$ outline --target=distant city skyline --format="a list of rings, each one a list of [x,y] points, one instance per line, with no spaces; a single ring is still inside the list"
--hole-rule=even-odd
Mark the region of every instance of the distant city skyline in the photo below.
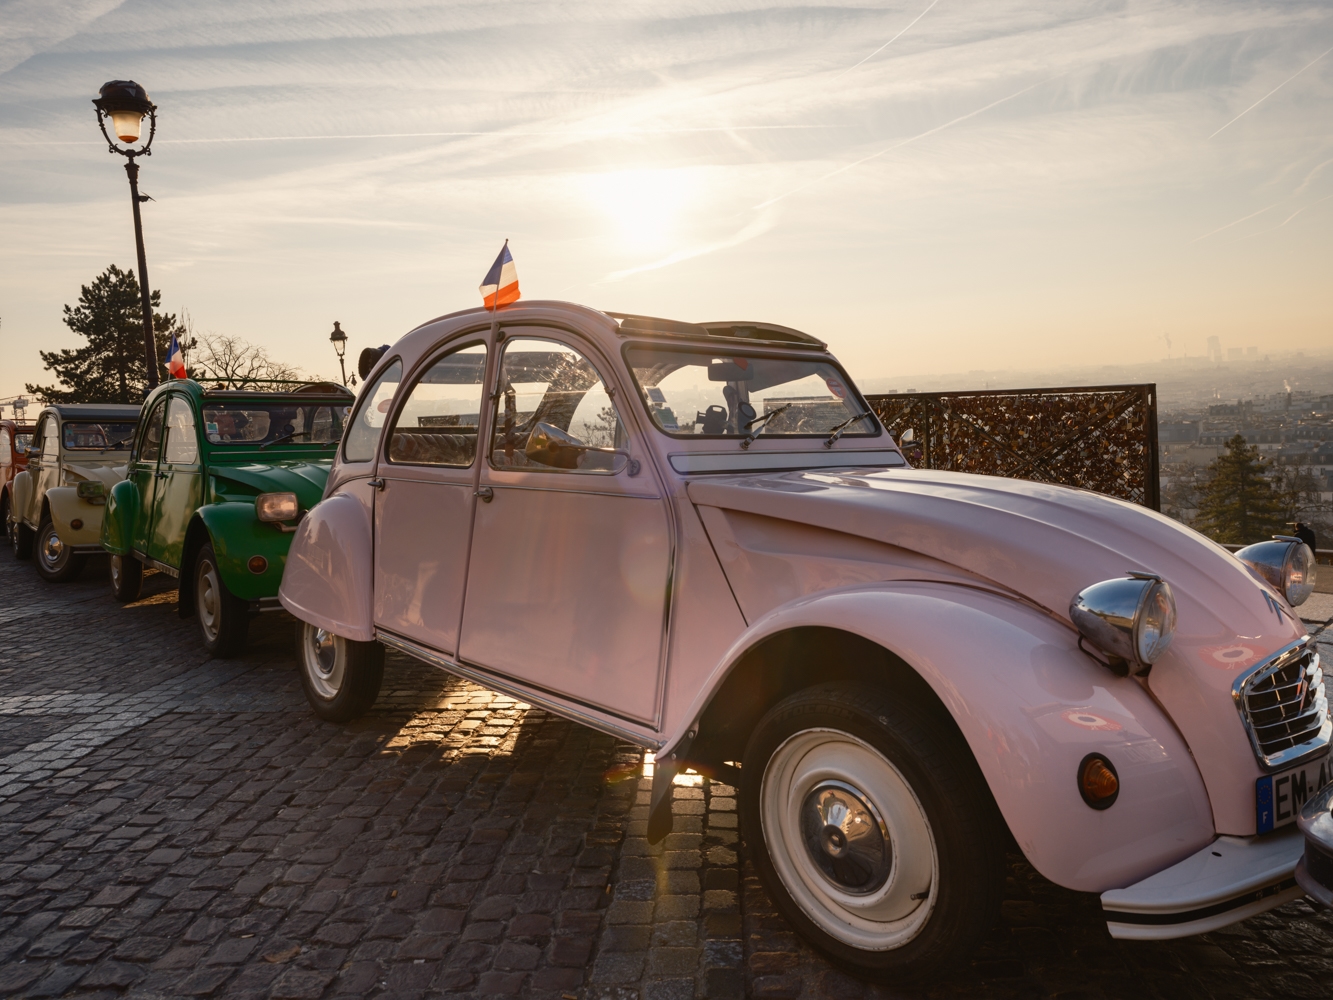
[[[160,106],[158,139],[142,170],[149,276],[169,312],[188,310],[198,331],[243,336],[281,360],[327,376],[338,371],[327,333],[340,320],[352,350],[389,341],[432,316],[480,304],[475,287],[508,237],[526,298],[565,298],[603,308],[696,320],[750,318],[790,324],[826,339],[856,377],[869,382],[975,370],[1046,370],[1205,355],[1215,335],[1225,358],[1333,348],[1333,132],[1333,12],[1326,3],[1159,2],[965,5],[938,0],[860,6],[732,0],[647,4],[421,4],[404,0],[292,0],[284,5],[186,3],[181,0],[14,0],[0,22],[0,168],[5,240],[0,241],[0,399],[47,380],[37,350],[78,346],[60,312],[106,265],[134,266],[125,173],[98,136],[90,100],[105,80],[135,78]]]

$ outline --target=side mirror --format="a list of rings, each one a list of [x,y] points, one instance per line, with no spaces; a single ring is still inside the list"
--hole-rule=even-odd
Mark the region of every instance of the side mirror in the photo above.
[[[631,476],[638,473],[638,462],[630,459],[626,453],[617,449],[588,446],[561,429],[544,422],[537,422],[530,434],[524,449],[524,454],[530,461],[553,468],[565,470],[576,470],[583,455],[592,453],[608,455],[609,461],[607,471],[618,473],[628,462]]]

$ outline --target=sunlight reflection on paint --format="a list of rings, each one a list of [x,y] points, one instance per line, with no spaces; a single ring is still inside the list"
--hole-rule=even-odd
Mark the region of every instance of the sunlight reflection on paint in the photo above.
[[[629,248],[647,250],[660,248],[677,235],[678,221],[683,211],[694,198],[698,183],[692,171],[669,169],[619,171],[585,176],[583,183],[585,195],[609,220],[618,239]]]

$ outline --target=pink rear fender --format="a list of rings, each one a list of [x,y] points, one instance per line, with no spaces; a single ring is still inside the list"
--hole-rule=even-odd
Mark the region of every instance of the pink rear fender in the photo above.
[[[280,603],[296,617],[347,639],[370,642],[374,637],[371,605],[373,573],[373,552],[370,513],[363,502],[347,492],[338,492],[317,504],[299,524],[288,556],[279,593]]]
[[[897,655],[924,678],[953,716],[979,764],[1005,820],[1027,858],[1046,878],[1074,890],[1098,892],[1129,885],[1194,853],[1214,839],[1214,827],[1209,799],[1201,776],[1176,728],[1135,679],[1118,678],[1078,650],[1073,630],[1028,606],[992,592],[950,584],[905,582],[829,592],[791,602],[762,617],[733,647],[688,715],[695,719],[733,664],[763,637],[804,625],[837,628],[863,636]],[[1093,751],[1107,756],[1118,772],[1121,792],[1110,808],[1096,811],[1083,801],[1076,782],[1080,761]]]

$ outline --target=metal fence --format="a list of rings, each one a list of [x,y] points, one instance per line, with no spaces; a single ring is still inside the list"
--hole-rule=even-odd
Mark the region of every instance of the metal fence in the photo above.
[[[1150,384],[872,395],[865,397],[890,432],[899,440],[910,462],[917,467],[979,473],[1083,487],[1160,510],[1156,385]]]

